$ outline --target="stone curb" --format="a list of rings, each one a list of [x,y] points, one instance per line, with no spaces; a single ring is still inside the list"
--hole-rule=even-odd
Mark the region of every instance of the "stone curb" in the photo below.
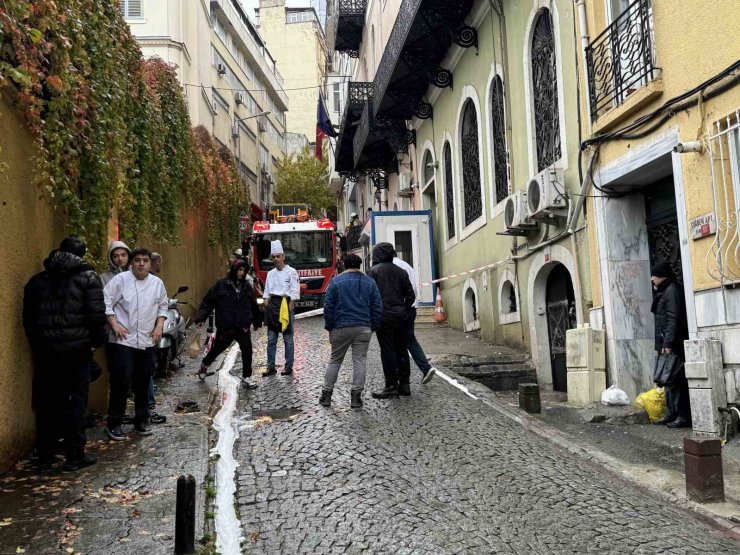
[[[448,368],[443,368],[446,374],[462,383],[482,402],[507,418],[519,424],[526,429],[577,456],[608,471],[636,486],[641,490],[669,504],[690,512],[700,519],[712,525],[735,539],[740,540],[740,524],[718,514],[695,502],[652,487],[635,476],[631,466],[608,454],[592,447],[579,444],[566,434],[521,411],[512,409],[501,402],[490,389],[470,379],[460,375]],[[736,508],[740,514],[740,505]]]

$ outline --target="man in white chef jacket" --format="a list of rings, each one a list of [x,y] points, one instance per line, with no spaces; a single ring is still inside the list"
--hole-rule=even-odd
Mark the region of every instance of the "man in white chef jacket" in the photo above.
[[[282,333],[285,346],[285,366],[281,374],[286,375],[292,374],[294,361],[294,343],[293,338],[294,316],[294,302],[300,298],[300,285],[297,271],[285,262],[285,255],[281,241],[271,241],[271,258],[275,267],[268,272],[263,297],[266,303],[265,316],[265,321],[268,331],[267,368],[262,376],[269,376],[276,373],[275,363],[278,337]],[[289,314],[289,322],[281,322],[280,317],[281,306],[285,300]]]

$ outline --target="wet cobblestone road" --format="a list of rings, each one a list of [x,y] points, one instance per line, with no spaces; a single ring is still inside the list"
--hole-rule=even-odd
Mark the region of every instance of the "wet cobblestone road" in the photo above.
[[[316,404],[330,347],[321,318],[298,322],[296,334],[296,371],[292,377],[257,378],[258,390],[241,394],[242,429],[236,452],[239,461],[237,498],[247,552],[262,553],[618,553],[739,553],[739,544],[690,517],[530,433],[438,378],[421,388],[418,369],[412,369],[412,397],[389,401],[372,400],[368,392],[383,385],[377,340],[371,342],[364,410],[349,409],[349,364],[345,361],[330,410]],[[302,412],[291,420],[251,419],[258,411],[296,408]],[[255,336],[255,362],[264,361],[264,330]]]

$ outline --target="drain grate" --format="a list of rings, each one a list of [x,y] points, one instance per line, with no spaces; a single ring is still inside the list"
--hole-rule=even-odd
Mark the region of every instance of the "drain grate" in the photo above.
[[[289,420],[303,412],[299,409],[295,408],[282,408],[260,409],[253,408],[251,415],[252,419],[258,419],[268,417],[274,420]]]

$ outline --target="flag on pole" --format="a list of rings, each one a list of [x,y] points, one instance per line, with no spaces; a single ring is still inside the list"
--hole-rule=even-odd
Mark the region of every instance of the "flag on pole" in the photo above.
[[[317,160],[323,160],[323,141],[325,137],[336,137],[338,134],[334,129],[324,103],[322,94],[320,92],[319,94],[317,113],[316,142],[315,153]]]

